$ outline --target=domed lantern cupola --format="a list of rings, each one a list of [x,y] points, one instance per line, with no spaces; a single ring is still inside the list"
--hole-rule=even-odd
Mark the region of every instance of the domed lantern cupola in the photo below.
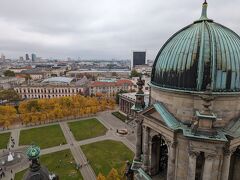
[[[155,60],[153,67],[151,81],[151,85],[157,86],[159,87],[172,89],[192,91],[205,91],[208,84],[210,84],[211,90],[214,92],[240,92],[240,38],[236,33],[222,25],[215,22],[207,17],[207,9],[208,5],[205,0],[202,7],[202,13],[200,18],[176,33],[166,42],[160,50]]]

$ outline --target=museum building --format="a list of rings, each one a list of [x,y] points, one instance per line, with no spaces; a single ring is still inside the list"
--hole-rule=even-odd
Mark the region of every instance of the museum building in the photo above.
[[[136,118],[137,126],[137,132],[136,155],[131,167],[134,173],[136,179],[156,179],[179,180],[237,180],[240,176],[240,38],[236,33],[224,26],[215,22],[207,17],[207,2],[203,2],[202,13],[200,18],[176,33],[166,42],[160,50],[155,60],[152,71],[150,86],[149,107],[144,104],[144,94],[141,89],[142,83],[138,83],[140,89],[136,94],[136,101],[134,106],[132,107],[138,114]],[[139,78],[139,82],[143,81]]]

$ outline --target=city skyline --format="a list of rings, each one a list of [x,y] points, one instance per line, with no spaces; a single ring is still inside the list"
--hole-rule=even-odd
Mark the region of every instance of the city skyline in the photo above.
[[[148,3],[150,2],[146,0],[121,1],[111,0],[97,1],[95,0],[80,2],[74,0],[68,1],[64,0],[58,1],[37,1],[33,3],[29,0],[24,0],[20,2],[14,0],[14,4],[5,0],[0,2],[0,26],[1,30],[0,39],[1,44],[0,46],[1,52],[7,57],[14,58],[18,58],[24,54],[33,52],[42,57],[49,58],[64,58],[69,57],[73,58],[98,59],[132,59],[132,51],[139,50],[147,50],[147,59],[154,59],[159,49],[168,38],[178,29],[191,23],[200,17],[199,12],[201,9],[202,0],[192,2],[185,0],[180,1],[174,0]],[[216,1],[209,1],[209,17],[216,22],[224,24],[240,35],[240,30],[238,23],[240,19],[238,8],[240,4],[237,0],[233,0],[227,3],[222,0]]]

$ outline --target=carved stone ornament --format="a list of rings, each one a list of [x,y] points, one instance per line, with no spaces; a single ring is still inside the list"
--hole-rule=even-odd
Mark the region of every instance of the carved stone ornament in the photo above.
[[[208,161],[215,159],[216,158],[216,154],[209,154],[205,153],[205,160],[210,160]]]
[[[197,156],[201,153],[198,152],[189,150],[188,153],[191,158],[197,158]]]

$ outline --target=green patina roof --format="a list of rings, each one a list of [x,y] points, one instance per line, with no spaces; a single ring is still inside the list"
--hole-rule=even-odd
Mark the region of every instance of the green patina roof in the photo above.
[[[201,18],[188,26],[182,29],[172,36],[164,45],[159,52],[153,66],[151,84],[162,87],[194,91],[205,91],[208,84],[210,84],[213,91],[218,92],[223,92],[240,91],[240,38],[236,33],[220,24],[214,22],[207,18],[207,3],[204,3],[203,6]]]
[[[225,135],[221,130],[216,132],[218,133],[217,134],[212,136],[209,136],[201,134],[193,133],[191,129],[189,128],[184,128],[182,129],[183,131],[183,135],[190,138],[206,140],[219,141],[227,142],[228,140]]]
[[[159,113],[163,120],[170,129],[175,130],[182,130],[184,136],[191,138],[201,139],[219,141],[228,141],[224,133],[220,130],[218,131],[216,135],[210,136],[207,135],[194,133],[191,128],[185,125],[181,122],[176,119],[165,107],[162,103],[156,103],[152,105],[158,113]]]
[[[182,127],[181,126],[181,125],[179,121],[177,120],[176,119],[173,115],[168,112],[162,103],[157,103],[153,104],[153,105],[155,109],[161,116],[169,128],[174,129],[172,130],[176,130]]]
[[[240,136],[240,119],[238,119],[234,121],[231,121],[228,125],[223,131],[225,134],[235,138],[239,138]]]
[[[135,178],[138,180],[151,180],[152,178],[141,168],[140,167],[137,171],[137,174]]]
[[[27,150],[27,155],[29,159],[35,159],[39,157],[40,153],[40,147],[39,147],[35,145],[31,145]]]

